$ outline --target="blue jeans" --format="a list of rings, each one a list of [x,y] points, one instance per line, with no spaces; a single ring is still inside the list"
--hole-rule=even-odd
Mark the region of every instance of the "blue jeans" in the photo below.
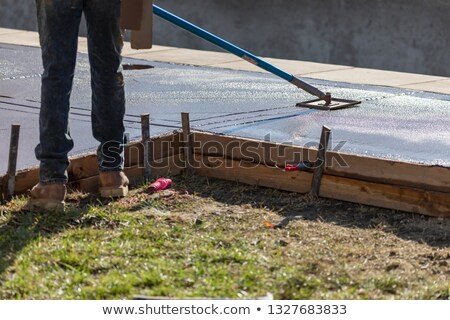
[[[77,52],[78,32],[83,11],[87,24],[89,58],[91,75],[92,103],[91,115],[93,136],[100,144],[97,151],[99,171],[118,171],[123,169],[124,123],[125,106],[124,83],[121,62],[121,52],[123,45],[123,40],[119,22],[120,18],[120,0],[36,0],[38,24],[44,72],[42,76],[41,95],[41,105],[39,121],[40,141],[35,150],[36,157],[40,162],[40,181],[44,183],[66,183],[68,179],[67,168],[69,164],[68,155],[73,146],[69,128],[69,102],[72,89]]]

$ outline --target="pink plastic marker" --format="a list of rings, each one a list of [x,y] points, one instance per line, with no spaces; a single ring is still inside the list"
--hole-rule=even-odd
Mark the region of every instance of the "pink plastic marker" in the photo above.
[[[308,171],[311,169],[313,169],[313,167],[311,167],[311,164],[304,163],[300,163],[295,165],[290,164],[286,164],[284,170],[284,171],[288,172],[295,171],[300,171],[305,170],[303,171]]]
[[[153,183],[149,186],[150,191],[155,192],[163,190],[167,188],[172,184],[172,179],[160,178]]]

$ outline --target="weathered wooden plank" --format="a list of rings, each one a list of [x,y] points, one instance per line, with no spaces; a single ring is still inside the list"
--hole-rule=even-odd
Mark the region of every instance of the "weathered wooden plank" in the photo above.
[[[150,156],[151,160],[167,158],[173,155],[182,153],[182,145],[183,147],[182,139],[182,135],[179,131],[174,133],[158,137],[152,137],[150,140]]]
[[[224,180],[241,182],[246,184],[273,188],[281,190],[302,193],[308,193],[310,189],[312,178],[312,174],[308,172],[301,172],[301,171],[285,173],[280,168],[270,167],[265,165],[253,163],[246,163],[221,157],[205,156],[195,154],[194,156],[196,165],[195,172],[197,175],[211,177]]]
[[[337,166],[335,158],[328,154],[327,160],[334,160],[325,171],[319,195],[323,197],[434,216],[450,217],[450,189],[449,168],[433,167],[395,161],[344,154],[339,154],[338,162],[344,160],[349,166]],[[196,154],[204,151],[204,155],[194,154],[194,166],[197,174],[217,178],[301,193],[309,193],[313,174],[311,172],[286,172],[275,166],[304,161],[313,162],[317,155],[317,150],[245,139],[195,132],[191,135]],[[185,158],[182,152],[183,146],[180,132],[171,135],[149,139],[153,144],[153,156],[151,160],[153,177],[180,174],[185,167]],[[96,192],[98,186],[97,165],[95,154],[91,154],[72,159],[70,170],[74,186],[86,191]],[[126,172],[132,180],[143,178],[142,144],[134,143],[126,148]],[[30,170],[18,172],[16,176],[16,193],[25,192],[38,181],[38,167]]]
[[[33,168],[26,170],[22,170],[17,172],[16,177],[15,193],[17,194],[21,194],[26,192],[32,188],[39,180],[39,168],[37,167],[33,167]]]
[[[167,158],[160,162],[165,164],[165,166],[160,165],[153,166],[152,163],[151,178],[155,179],[160,177],[164,177],[176,175],[180,174],[184,169],[184,163],[180,156],[174,155]],[[98,174],[93,176],[70,182],[70,188],[84,192],[94,193],[98,192],[99,179]],[[134,165],[136,166],[125,168],[124,172],[129,179],[131,184],[137,184],[144,181],[144,176],[145,168],[141,165]]]
[[[180,133],[176,133],[167,135],[150,138],[151,160],[159,168],[163,168],[166,162],[164,159],[178,154],[182,151],[182,147]],[[98,175],[98,171],[97,158],[95,153],[72,156],[68,170],[69,181],[77,181]],[[39,180],[39,167],[34,167],[26,170],[18,171],[16,175],[16,180],[15,193],[20,194],[25,193],[33,187]],[[140,141],[133,142],[125,146],[124,154],[125,158],[125,168],[129,168],[138,165],[143,165],[144,152],[142,143]],[[2,177],[3,182],[6,177]]]
[[[423,190],[400,186],[369,182],[335,176],[323,175],[319,196],[323,197],[402,211],[441,217],[450,217],[450,194],[446,193]],[[313,173],[305,172],[285,172],[279,168],[256,164],[247,163],[244,165],[239,161],[221,157],[204,156],[195,154],[196,163],[200,165],[195,171],[199,175],[232,181],[236,181],[251,185],[261,186],[299,193],[309,193]]]
[[[320,196],[327,198],[336,199],[356,203],[391,209],[408,212],[440,217],[450,217],[450,194],[446,193],[422,190],[399,186],[368,182],[340,177],[334,176],[324,176],[322,182]]]
[[[442,192],[450,192],[450,167],[430,166],[370,157],[349,154],[332,151],[327,151],[325,174],[351,178],[360,180],[412,187]],[[298,146],[278,144],[271,142],[200,132],[193,132],[194,152],[198,154],[224,156],[236,160],[266,164],[270,166],[283,166],[287,164],[296,164],[302,162],[314,162],[317,157],[317,150]]]

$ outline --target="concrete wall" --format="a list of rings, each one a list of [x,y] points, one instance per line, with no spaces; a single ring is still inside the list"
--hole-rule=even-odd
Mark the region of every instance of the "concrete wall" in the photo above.
[[[261,0],[155,0],[156,4],[258,55],[290,59],[294,59],[427,74],[450,76],[450,1],[446,0]],[[156,17],[154,40],[156,44],[212,50],[221,50],[216,47]],[[0,26],[33,29],[35,24],[33,1],[27,0],[1,0]]]
[[[26,30],[33,31],[37,31],[37,24],[36,13],[35,0],[0,0],[0,27]],[[86,29],[84,23],[80,26],[81,35],[85,35]],[[64,0],[69,1],[71,0]]]
[[[0,0],[0,27],[5,27],[22,29],[27,30],[34,30],[36,27],[36,21],[35,14],[34,1],[28,0]]]

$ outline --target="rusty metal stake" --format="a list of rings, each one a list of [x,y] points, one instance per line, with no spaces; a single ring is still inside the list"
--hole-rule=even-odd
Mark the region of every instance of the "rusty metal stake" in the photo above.
[[[326,154],[328,147],[330,137],[331,133],[331,129],[325,126],[323,126],[321,135],[319,148],[317,154],[317,158],[313,168],[315,168],[312,181],[310,195],[313,197],[318,197],[319,195],[321,182],[325,166],[326,166]]]
[[[189,113],[183,113],[181,114],[182,118],[182,132],[184,144],[185,156],[186,166],[186,170],[188,174],[192,174],[193,172],[193,149],[191,135],[190,121],[189,117]]]
[[[18,150],[20,130],[20,124],[12,124],[11,129],[10,147],[9,150],[8,168],[6,178],[6,196],[11,197],[14,193],[15,189],[17,164]]]
[[[148,114],[142,114],[141,117],[141,136],[144,154],[143,158],[144,164],[144,180],[149,181],[151,177],[150,155],[149,151],[150,129],[150,115]]]

